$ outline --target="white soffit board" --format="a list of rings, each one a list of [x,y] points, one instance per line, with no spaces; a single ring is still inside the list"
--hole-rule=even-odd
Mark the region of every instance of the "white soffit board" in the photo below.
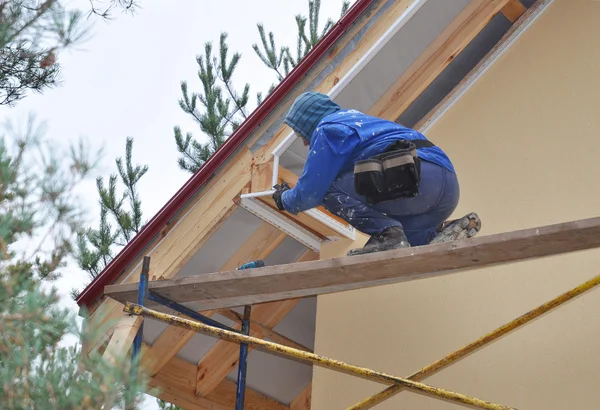
[[[175,277],[181,277],[195,274],[216,272],[220,271],[222,267],[262,224],[261,220],[242,208],[238,208],[227,218],[221,226],[206,242],[198,251],[181,269]]]
[[[401,15],[381,36],[340,80],[337,84],[332,87],[327,94],[332,100],[336,101],[339,94],[372,59],[390,40],[414,15],[428,0],[415,0]],[[272,152],[275,157],[282,155],[288,148],[296,137],[293,131],[288,134],[288,135]]]
[[[298,304],[274,327],[274,330],[284,335],[310,349],[314,349],[314,336],[316,329],[317,297],[308,297],[300,300]]]
[[[295,261],[306,252],[307,248],[291,238],[287,238],[264,260],[266,265],[272,266],[291,263]],[[181,350],[177,356],[191,363],[197,363],[200,359],[219,339],[199,333],[192,338]],[[294,308],[290,314],[294,313],[294,320],[302,324],[293,332],[285,333],[290,337],[296,336],[303,341],[314,339],[314,326],[310,325],[314,321],[314,317],[302,318],[297,315],[306,314],[314,314],[314,310],[311,306],[311,301],[302,301]],[[151,319],[145,320],[144,331],[144,341],[150,344],[154,343],[161,333],[166,329],[168,325],[162,322]],[[218,314],[214,314],[211,318],[228,326],[232,326],[234,322]],[[157,310],[177,315],[177,313],[168,308],[160,306]],[[184,305],[193,310],[197,310],[197,306],[192,303]],[[239,313],[243,313],[243,307],[233,309]],[[284,330],[290,326],[296,326],[290,322]]]
[[[292,401],[312,379],[312,366],[294,361],[257,350],[252,350],[248,357],[247,380],[247,387],[251,388],[274,399],[286,404]],[[316,321],[316,297],[301,300],[281,321],[274,329],[278,332],[313,350]],[[237,380],[237,367],[228,375],[228,379],[234,382]]]
[[[387,30],[394,35],[373,46],[372,50],[377,52],[370,56],[365,55],[345,77],[329,93],[342,108],[351,108],[365,112],[369,110],[406,70],[458,15],[469,4],[469,0],[431,0],[415,2],[413,7],[397,20],[397,27]],[[279,162],[283,167],[292,171],[297,175],[301,175],[303,166],[308,154],[308,150],[298,138],[292,142],[282,143],[282,147],[288,147],[282,152]]]
[[[200,333],[196,333],[179,351],[176,356],[181,359],[190,363],[196,365],[199,361],[220,339]],[[230,320],[218,314],[213,314],[211,318],[227,326],[231,327],[234,323]]]
[[[290,403],[312,379],[312,366],[259,350],[254,349],[249,352],[247,363],[247,375],[246,386],[266,396],[285,404]],[[237,382],[237,366],[227,377],[231,382]]]
[[[280,214],[257,199],[249,196],[242,195],[240,202],[240,206],[284,232],[289,236],[316,252],[320,252],[320,245],[321,241],[319,237],[310,232],[293,221]]]
[[[469,4],[469,0],[449,0],[439,1],[429,0],[406,22],[394,36],[345,88],[340,93],[335,100],[343,107],[353,108],[365,112],[369,110],[406,70],[458,15]]]

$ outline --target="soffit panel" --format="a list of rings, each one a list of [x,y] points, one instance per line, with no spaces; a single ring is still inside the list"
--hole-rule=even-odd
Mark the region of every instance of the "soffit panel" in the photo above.
[[[422,53],[458,15],[470,1],[468,0],[452,0],[436,1],[428,0],[404,25],[394,36],[335,99],[341,106],[353,108],[366,113]]]
[[[181,269],[175,277],[189,276],[194,274],[218,272],[221,268],[229,259],[248,239],[259,227],[263,223],[261,220],[242,208],[238,207],[225,221],[222,225],[198,251]]]

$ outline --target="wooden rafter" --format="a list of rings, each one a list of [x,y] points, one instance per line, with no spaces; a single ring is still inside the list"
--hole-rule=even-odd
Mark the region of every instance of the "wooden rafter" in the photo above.
[[[267,267],[252,270],[243,275],[239,271],[223,272],[217,277],[213,275],[196,275],[178,279],[151,283],[149,287],[167,295],[176,294],[182,303],[194,302],[208,309],[221,308],[337,292],[420,279],[503,263],[554,255],[600,247],[600,217],[528,229],[479,237],[447,243],[408,248],[370,254]],[[134,285],[114,285],[105,287],[106,294],[123,302],[135,300],[137,289]]]
[[[510,28],[496,44],[460,82],[452,91],[448,94],[415,125],[416,130],[424,131],[428,128],[450,108],[472,84],[474,84],[499,57],[510,47],[512,42],[527,26],[529,21],[536,16],[547,1],[545,0],[537,0],[534,4],[529,7],[522,17],[514,24]]]
[[[174,357],[166,364],[161,372],[149,380],[149,388],[157,388],[163,391],[158,396],[187,410],[229,410],[234,408],[236,383],[224,379],[207,397],[197,397],[194,393],[195,384],[196,366],[181,359]],[[286,410],[290,407],[263,395],[250,388],[246,388],[244,409],[253,410]]]
[[[239,357],[239,346],[225,341],[217,341],[213,347],[201,358],[198,364],[196,392],[197,396],[208,396],[219,384],[237,365]],[[299,300],[296,298],[285,301],[262,304],[253,307],[252,312],[253,319],[269,326],[274,326],[296,306]],[[262,338],[264,336],[260,330],[250,328],[250,335],[255,337]],[[239,326],[235,326],[236,330],[239,330]]]
[[[269,256],[281,243],[285,239],[285,235],[278,230],[267,223],[263,223],[233,255],[228,260],[219,270],[225,271],[232,270],[244,263],[256,259],[263,259]],[[154,363],[148,367],[150,374],[154,375],[161,371],[162,367],[172,359],[179,351],[195,334],[194,332],[174,326],[169,326],[158,338],[149,351],[148,361]],[[216,312],[210,311],[201,313],[208,317],[212,316]]]
[[[486,25],[492,17],[504,7],[509,0],[472,0],[400,77],[367,113],[371,115],[395,121],[418,97]]]
[[[130,348],[143,320],[141,317],[124,316],[116,326],[108,344],[103,354],[103,358],[109,362],[114,363],[119,358],[125,357]]]
[[[340,235],[328,226],[310,216],[302,212],[297,215],[279,211],[274,201],[271,196],[266,196],[256,198],[260,201],[285,217],[293,221],[322,239],[329,237],[336,237]],[[273,162],[266,163],[254,166],[252,170],[252,177],[251,192],[264,192],[272,189]],[[280,165],[278,171],[278,183],[286,182],[290,187],[294,187],[297,183],[299,177]],[[334,219],[343,225],[349,227],[349,223],[326,210],[323,206],[318,206],[317,209],[327,216]]]
[[[200,396],[208,396],[219,384],[237,365],[239,357],[239,346],[225,341],[218,341],[202,358],[198,364],[196,394]],[[251,317],[253,321],[259,322],[269,327],[274,327],[296,306],[299,301],[298,299],[290,299],[285,301],[262,304],[253,307]],[[298,263],[317,259],[318,257],[313,251],[307,251],[298,259]],[[254,328],[250,326],[250,335],[261,338],[266,337],[260,328]],[[236,331],[240,326],[236,325]]]
[[[250,327],[255,328],[260,330],[264,337],[270,339],[275,342],[281,344],[301,350],[311,352],[313,350],[281,334],[270,327],[250,319]],[[243,316],[232,309],[218,309],[216,312],[229,319],[237,323],[241,324]]]
[[[199,248],[220,225],[233,209],[228,202],[236,196],[230,188],[232,183],[240,183],[243,188],[249,181],[250,163],[263,163],[272,160],[271,150],[289,133],[289,128],[282,125],[268,143],[251,156],[249,149],[244,149],[233,156],[225,167],[219,171],[218,176],[207,183],[200,193],[201,199],[186,206],[177,218],[169,223],[158,238],[154,239],[148,247],[152,250],[148,256],[152,257],[151,274],[156,271],[164,280],[174,276],[176,272],[159,272],[154,264],[160,259],[174,256],[169,250],[174,242],[182,245],[182,249],[186,249],[185,240],[192,242],[196,239]],[[400,0],[395,3],[372,24],[351,51],[336,68],[317,84],[315,91],[328,92],[343,76],[347,74],[362,56],[381,36],[416,0]],[[92,307],[90,312],[92,316],[87,320],[92,328],[98,328],[108,321],[118,320],[122,315],[122,306],[104,295],[101,300]],[[386,2],[381,0],[375,7],[365,13],[365,17],[358,20],[339,41],[335,47],[339,49],[345,47],[359,31],[363,30],[370,17],[379,12]],[[141,259],[143,255],[139,255],[129,268],[122,275],[115,283],[133,283],[138,280],[141,267]],[[316,69],[308,73],[303,83],[308,84],[316,78],[321,68],[329,65],[336,56],[336,53],[330,53],[317,64]],[[178,232],[183,224],[190,226],[197,226],[199,232],[205,226],[203,235],[193,238]],[[90,344],[90,349],[95,349],[105,343],[112,333],[112,329]],[[271,121],[288,109],[286,105],[275,108],[271,116]],[[213,213],[207,211],[218,209],[225,210],[216,219],[209,220]],[[247,141],[248,148],[260,137],[262,133],[258,132]],[[261,130],[270,127],[269,121],[261,125]],[[164,243],[165,239],[171,237],[170,242]],[[207,213],[206,217],[199,219],[203,213]],[[190,255],[182,254],[181,260]],[[151,280],[157,279],[151,276]]]
[[[525,13],[527,9],[520,0],[510,0],[506,5],[501,11],[510,22],[514,23]]]
[[[309,383],[294,399],[290,404],[290,410],[310,410],[311,406],[312,388],[312,383]]]
[[[252,160],[250,150],[242,150],[231,164],[223,170],[225,176],[212,181],[206,188],[201,199],[193,204],[180,220],[178,225],[170,230],[162,240],[159,245],[149,251],[146,255],[151,257],[150,272],[150,281],[172,278],[187,261],[196,253],[237,207],[234,200],[246,185],[250,183],[250,167]],[[104,323],[123,318],[122,305],[109,298],[103,301],[99,307],[90,318],[89,327],[98,328]],[[138,283],[141,270],[141,259],[138,264],[131,268],[127,275],[123,275],[119,283]]]

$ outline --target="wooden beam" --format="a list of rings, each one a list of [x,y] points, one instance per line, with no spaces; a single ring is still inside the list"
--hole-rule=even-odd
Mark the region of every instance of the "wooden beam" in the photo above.
[[[196,394],[200,396],[208,396],[219,384],[237,365],[239,357],[239,346],[226,341],[218,341],[202,358],[198,364]],[[251,318],[252,321],[261,323],[266,326],[270,327],[274,327],[296,306],[299,301],[298,299],[291,299],[280,302],[266,303],[252,307]],[[313,251],[307,251],[297,260],[300,262],[310,260],[314,260],[318,257]],[[260,328],[250,326],[250,335],[260,338],[266,337]],[[238,331],[240,328],[240,324],[233,327]],[[253,347],[249,347],[250,352]]]
[[[172,228],[155,248],[150,248],[144,256],[151,256],[150,273],[150,282],[172,278],[206,242],[225,220],[237,207],[234,200],[245,186],[250,182],[252,157],[249,150],[243,149],[223,171],[223,176],[210,182],[203,192],[201,199],[196,201],[179,221],[176,227]],[[123,315],[122,310],[123,306],[112,299],[106,299],[89,320],[88,326],[94,329],[98,328],[102,321],[120,319]],[[118,283],[138,283],[141,270],[141,256],[136,264],[119,278]]]
[[[162,243],[166,236],[177,236],[178,239],[196,241],[199,249],[228,214],[221,214],[217,222],[207,220],[211,213],[209,211],[199,225],[214,223],[212,229],[206,230],[204,234],[194,238],[188,235],[172,232],[178,230],[184,219],[187,226],[197,226],[193,219],[207,211],[227,208],[216,206],[212,202],[216,194],[220,201],[232,200],[235,196],[230,194],[229,183],[243,179],[250,173],[250,162],[262,163],[272,160],[271,150],[289,133],[289,127],[282,125],[272,139],[249,158],[249,148],[263,135],[258,131],[246,142],[246,147],[230,159],[224,167],[202,189],[200,193],[203,197],[199,200],[192,201],[181,211],[181,216],[170,222],[161,233],[161,236],[153,240],[149,245],[153,262],[168,256],[172,257],[170,250],[165,248],[172,245]],[[323,92],[329,91],[342,77],[348,73],[364,54],[381,36],[416,0],[398,0],[370,26],[342,62],[318,84],[316,90]],[[316,79],[317,75],[335,59],[340,57],[334,50],[340,50],[352,41],[356,41],[355,36],[364,29],[370,18],[383,8],[387,1],[378,1],[377,5],[365,12],[357,22],[351,26],[330,52],[308,73],[302,83],[309,84]],[[94,314],[87,322],[94,329],[99,326],[97,310],[101,310],[111,319],[118,320],[122,315],[122,305],[118,304],[112,299],[104,297],[92,307]],[[140,254],[128,269],[122,274],[116,283],[131,283],[138,281],[140,259],[148,254]],[[279,107],[272,112],[270,121],[261,126],[265,128],[289,107]],[[173,277],[177,272],[168,271],[160,275],[167,279]],[[102,340],[92,341],[92,346],[101,344]],[[179,269],[175,264],[175,270]]]
[[[248,239],[228,260],[219,270],[226,271],[232,270],[246,262],[257,259],[263,259],[267,257],[282,243],[286,236],[277,229],[266,223],[262,223],[259,227]],[[195,332],[175,326],[169,326],[157,339],[150,350],[148,360],[155,364],[147,366],[151,375],[158,373],[165,364],[169,362],[190,339],[195,335]],[[208,312],[202,312],[202,314],[208,317],[212,316],[215,312],[212,311]],[[176,297],[172,300],[178,301]]]
[[[520,0],[509,0],[509,2],[500,10],[510,22],[514,23],[525,13],[527,9]]]
[[[293,221],[322,239],[329,237],[339,237],[339,233],[310,216],[302,212],[297,215],[293,215],[287,212],[279,211],[271,196],[259,197],[257,199],[285,217]],[[272,184],[273,162],[263,164],[255,165],[252,171],[252,179],[251,192],[264,192],[272,189],[271,182]],[[299,178],[290,171],[280,166],[278,170],[278,183],[286,182],[291,188],[296,185]],[[323,206],[318,206],[317,209],[331,218],[348,227],[351,225],[348,222],[326,210]]]
[[[479,62],[461,81],[454,89],[416,124],[414,128],[420,132],[427,133],[434,123],[439,119],[472,87],[487,71],[512,45],[530,25],[554,0],[537,0],[534,4],[530,6],[522,17],[514,24],[510,28],[497,43]]]
[[[166,400],[187,410],[229,410],[234,408],[236,384],[228,380],[223,380],[208,397],[198,397],[194,394],[196,366],[177,357],[175,357],[166,364],[160,372],[149,380],[149,387],[162,390],[157,396]],[[250,388],[246,388],[244,409],[251,410],[289,410],[288,406],[265,396]]]
[[[103,354],[103,358],[109,362],[114,364],[120,358],[125,357],[132,346],[133,341],[140,327],[143,320],[141,316],[136,317],[132,316],[124,316],[115,327],[114,331],[106,348]]]
[[[152,250],[151,258],[155,261],[167,252],[162,242],[167,235],[173,235],[172,230],[179,230],[178,224],[185,219],[185,225],[194,226],[193,220],[197,214],[201,215],[207,210],[219,208],[210,203],[214,194],[218,195],[221,200],[233,199],[236,195],[230,195],[227,187],[233,178],[245,178],[250,169],[250,164],[248,160],[249,149],[263,134],[257,131],[246,143],[246,148],[232,157],[213,179],[202,188],[200,194],[205,196],[199,200],[191,201],[182,211],[181,216],[170,222],[156,239],[149,244],[148,248]],[[398,0],[370,26],[342,62],[318,84],[316,90],[327,93],[343,76],[347,74],[369,48],[374,44],[396,19],[400,17],[416,0]],[[334,46],[331,52],[325,55],[307,75],[302,83],[307,85],[316,79],[318,74],[335,59],[340,57],[334,50],[340,50],[352,41],[356,41],[355,36],[364,29],[370,18],[378,12],[387,2],[378,0],[377,5],[366,11],[347,31]],[[267,162],[272,159],[271,151],[289,133],[289,127],[282,125],[273,138],[253,155],[251,161],[256,163]],[[92,307],[92,311],[100,309],[109,315],[109,319],[120,319],[122,306],[111,299],[103,296],[101,300]],[[122,274],[116,283],[130,283],[138,280],[140,268],[136,266],[146,254],[140,254],[128,269]],[[286,111],[289,107],[277,107],[271,114],[270,119],[260,126],[266,129],[280,115]],[[99,327],[96,314],[87,320],[92,329]],[[212,231],[207,231],[204,237],[195,238],[198,242],[198,248],[209,238]],[[167,272],[162,276],[167,279],[175,275],[171,272]],[[210,222],[205,219],[202,223]]]
[[[290,404],[290,410],[310,410],[311,406],[312,383],[309,383],[294,399]]]
[[[282,215],[286,218],[298,224],[319,238],[324,239],[329,236],[338,236],[339,234],[332,229],[313,218],[301,212],[297,215],[293,215],[287,212],[283,212],[279,210],[271,196],[256,198],[260,201]],[[273,163],[260,164],[254,167],[252,173],[252,179],[251,192],[264,192],[272,189],[271,182],[273,171]],[[292,187],[296,185],[298,178],[296,175],[280,167],[280,170],[283,170],[283,174],[278,174],[278,183],[286,182]]]
[[[470,42],[506,4],[509,0],[472,0],[448,26],[396,81],[367,113],[371,115],[394,121],[401,115]]]
[[[239,345],[231,343],[227,341],[219,340],[213,346],[201,359],[198,364],[196,395],[206,397],[216,388],[237,365],[239,357]],[[274,326],[296,306],[299,300],[297,299],[290,299],[285,301],[268,303],[257,305],[252,308],[252,317],[254,321],[258,321],[270,327]],[[265,337],[260,330],[250,327],[250,335],[259,338]],[[239,331],[239,324],[233,327]]]
[[[250,319],[250,327],[260,330],[264,337],[270,339],[276,343],[284,345],[309,352],[313,350],[277,332],[271,327],[263,325],[263,324]],[[218,309],[216,312],[233,321],[239,324],[241,324],[243,316],[231,309]]]
[[[175,295],[183,303],[194,302],[206,309],[229,307],[324,294],[432,277],[498,264],[555,255],[600,247],[600,217],[479,237],[447,243],[400,249],[377,253],[260,268],[242,273],[238,271],[225,272],[218,275],[202,274],[166,281],[150,282],[150,288],[168,296]],[[112,285],[106,287],[105,293],[123,302],[135,300],[137,285]]]

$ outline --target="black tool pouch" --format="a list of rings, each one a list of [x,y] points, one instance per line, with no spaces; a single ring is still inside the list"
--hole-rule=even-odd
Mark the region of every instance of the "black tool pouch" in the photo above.
[[[354,174],[354,186],[357,193],[365,197],[370,204],[417,196],[419,191],[421,161],[417,154],[417,147],[435,146],[427,140],[410,141],[406,140],[399,140],[390,145],[384,152],[368,159],[355,163]]]
[[[376,158],[371,158],[369,159],[356,162],[354,168],[354,182],[355,190],[361,195],[368,197],[375,197],[385,193],[385,182],[382,161]]]

